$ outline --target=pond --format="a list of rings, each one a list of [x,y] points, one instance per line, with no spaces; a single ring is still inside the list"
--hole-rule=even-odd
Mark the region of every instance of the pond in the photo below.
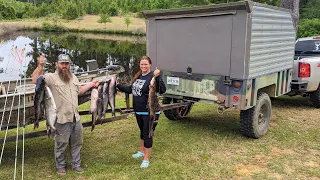
[[[125,72],[119,75],[121,80],[122,81],[129,82],[135,72],[139,71],[138,58],[146,54],[146,48],[145,37],[132,37],[122,36],[80,33],[59,33],[37,32],[17,32],[9,35],[0,37],[0,82],[10,80],[16,80],[25,76],[30,77],[37,65],[37,58],[41,53],[46,57],[45,72],[54,72],[56,59],[60,53],[66,53],[70,55],[72,62],[72,68],[73,72],[77,72],[86,71],[86,60],[97,60],[99,68],[103,68],[108,65],[121,65],[125,68]]]

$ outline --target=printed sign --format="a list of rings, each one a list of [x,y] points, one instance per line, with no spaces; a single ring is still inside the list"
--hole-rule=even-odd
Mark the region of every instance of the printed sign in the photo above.
[[[178,87],[179,83],[179,78],[177,77],[167,77],[167,84],[170,85],[168,84],[173,85],[177,85]]]

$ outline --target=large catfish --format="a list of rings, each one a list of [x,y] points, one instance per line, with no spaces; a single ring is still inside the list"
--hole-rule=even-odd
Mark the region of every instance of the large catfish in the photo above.
[[[99,96],[99,93],[97,88],[93,88],[91,92],[91,99],[90,108],[90,112],[92,115],[92,130],[93,130],[95,125],[97,113],[97,104]]]
[[[148,111],[150,119],[149,120],[149,137],[152,137],[153,135],[153,124],[156,118],[156,112],[158,108],[159,104],[159,103],[156,91],[156,78],[155,76],[151,79],[149,87],[148,104]]]
[[[39,121],[42,120],[43,116],[44,105],[45,87],[45,78],[43,76],[39,76],[39,78],[37,79],[35,91],[34,100],[34,108],[35,114],[34,129],[39,127]]]
[[[116,88],[116,76],[112,76],[110,80],[109,87],[109,104],[112,110],[112,116],[115,116],[115,104]]]
[[[44,98],[45,110],[46,119],[47,133],[48,137],[54,137],[54,134],[58,132],[56,132],[55,124],[57,120],[57,110],[55,102],[51,91],[49,87],[46,86],[45,89],[45,100]]]
[[[99,85],[98,89],[98,93],[97,108],[97,114],[98,118],[97,116],[99,122],[102,124],[102,121],[101,121],[103,114],[104,101],[103,100],[103,86],[105,85]],[[92,128],[93,126],[92,131],[94,127],[94,124],[91,125],[93,125]]]
[[[103,107],[102,114],[105,119],[105,114],[107,110],[109,101],[109,86],[110,80],[108,81],[106,81],[103,86],[103,100],[101,101],[103,101],[102,105],[103,103]],[[101,121],[100,121],[101,123],[103,122]]]

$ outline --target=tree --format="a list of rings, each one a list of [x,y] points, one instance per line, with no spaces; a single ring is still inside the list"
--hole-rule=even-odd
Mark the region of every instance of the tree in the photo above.
[[[125,19],[125,23],[127,27],[128,30],[128,26],[132,23],[129,16],[126,16]]]
[[[292,18],[293,20],[293,22],[296,32],[298,31],[299,21],[299,0],[280,0],[280,7],[290,9]]]
[[[301,20],[303,18],[309,19],[316,18],[320,18],[320,1],[318,0],[312,0],[306,1],[304,0],[304,1],[300,3],[301,10],[300,11],[301,15],[300,16]],[[304,3],[306,4],[303,4]]]
[[[105,25],[105,30],[106,28],[106,23],[108,22],[112,22],[112,21],[109,15],[104,13],[100,15],[100,20],[99,18],[98,23],[104,23]]]

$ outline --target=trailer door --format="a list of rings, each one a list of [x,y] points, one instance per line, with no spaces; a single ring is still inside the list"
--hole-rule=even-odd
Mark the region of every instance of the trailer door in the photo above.
[[[230,61],[232,38],[231,40],[232,28],[232,23],[233,15],[206,15],[190,17],[185,15],[185,17],[162,17],[158,19],[156,17],[156,39],[155,44],[149,44],[152,46],[156,45],[156,63],[159,68],[163,70],[177,72],[187,72],[188,67],[192,67],[192,73],[206,74],[226,76],[229,76],[230,72]]]

